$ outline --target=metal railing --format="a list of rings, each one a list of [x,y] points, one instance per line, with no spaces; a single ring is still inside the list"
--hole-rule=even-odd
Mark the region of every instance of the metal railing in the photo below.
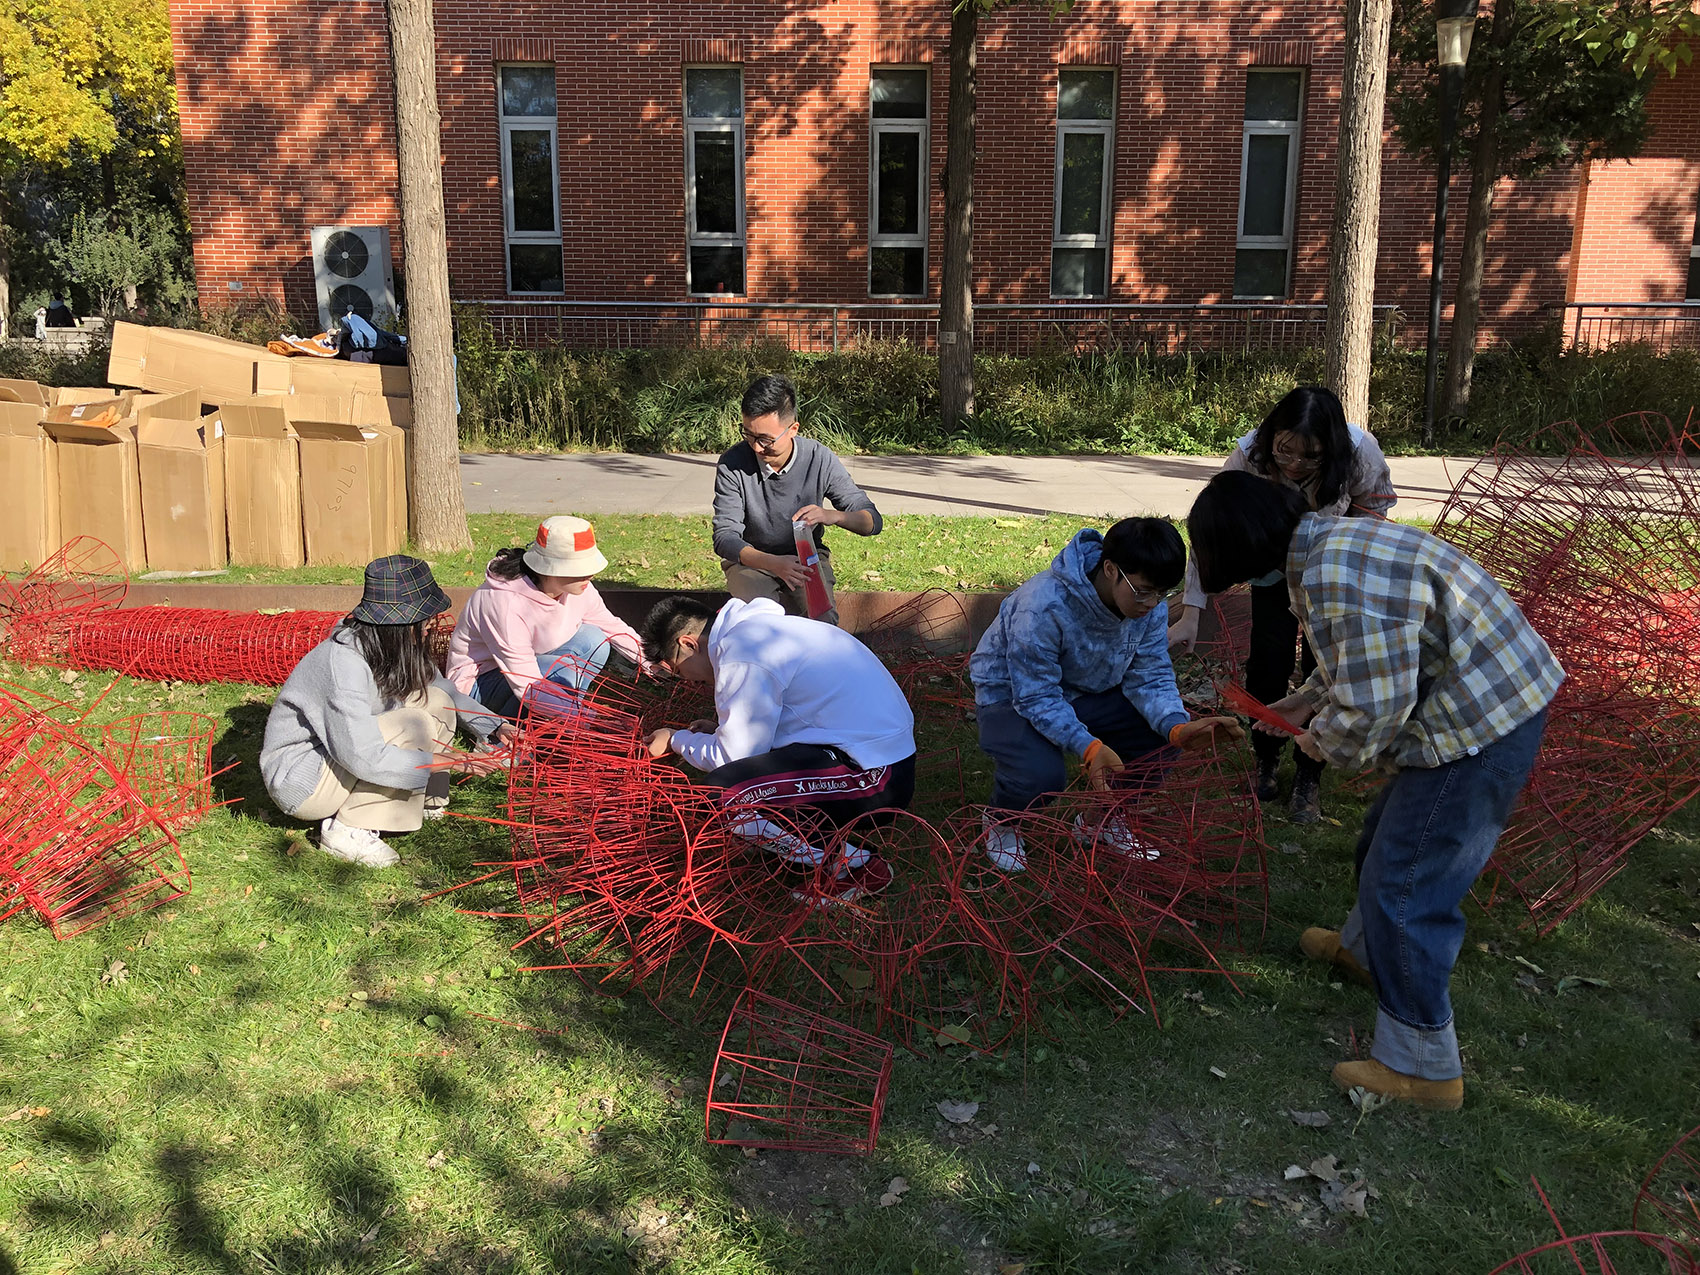
[[[1700,302],[1585,302],[1564,304],[1564,327],[1570,348],[1581,350],[1599,350],[1622,344],[1642,344],[1660,351],[1700,348]]]
[[[836,351],[870,341],[905,343],[929,352],[937,352],[938,305],[922,303],[670,302],[527,300],[457,302],[481,310],[502,343],[521,346],[561,345],[582,348],[634,348],[774,343],[802,352]],[[1163,354],[1187,352],[1246,352],[1322,346],[1327,306],[1266,303],[983,303],[975,305],[975,342],[980,353],[1030,354],[1045,350]],[[1384,341],[1396,339],[1401,314],[1394,305],[1375,306],[1377,327]]]

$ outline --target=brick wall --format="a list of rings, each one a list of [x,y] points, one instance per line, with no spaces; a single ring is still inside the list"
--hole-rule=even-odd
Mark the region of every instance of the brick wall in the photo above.
[[[897,63],[931,66],[930,295],[937,297],[942,246],[949,7],[884,0],[761,0],[645,6],[602,0],[563,5],[521,0],[437,0],[439,87],[452,283],[456,297],[490,299],[506,295],[494,65],[503,60],[553,60],[557,66],[562,232],[566,295],[583,299],[681,300],[685,295],[683,65],[728,60],[743,64],[746,110],[747,297],[754,300],[867,301],[869,66]],[[1337,6],[1306,0],[1260,11],[1213,0],[1185,24],[1165,8],[1102,0],[1081,0],[1063,17],[1021,5],[982,21],[975,289],[984,300],[1047,301],[1054,183],[1056,66],[1065,62],[1119,68],[1110,297],[1113,301],[1231,300],[1245,77],[1248,66],[1308,67],[1290,299],[1324,299],[1342,55]],[[400,257],[391,91],[382,0],[171,0],[191,206],[203,300],[271,298],[302,314],[314,308],[308,233],[315,223],[388,223]],[[1652,297],[1681,295],[1700,173],[1700,89],[1691,75],[1661,93],[1658,110],[1676,120],[1635,165],[1596,165],[1587,180],[1584,234],[1574,234],[1584,183],[1575,170],[1503,186],[1483,305],[1487,335],[1510,336],[1542,320],[1541,306],[1629,290]],[[1388,138],[1377,300],[1401,305],[1419,329],[1426,305],[1433,178]],[[1455,182],[1449,264],[1453,270],[1468,180]]]

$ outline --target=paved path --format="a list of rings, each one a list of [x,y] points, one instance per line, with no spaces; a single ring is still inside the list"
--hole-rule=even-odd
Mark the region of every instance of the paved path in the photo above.
[[[1071,513],[1099,517],[1147,513],[1184,518],[1197,492],[1220,467],[1221,458],[1170,456],[1038,457],[909,457],[850,457],[849,471],[884,513],[966,515]],[[715,456],[701,454],[463,454],[461,465],[468,512],[513,512],[541,516],[565,512],[584,514],[640,512],[699,515],[711,512]],[[1390,462],[1402,517],[1433,517],[1457,480],[1474,462],[1470,458],[1400,457]]]

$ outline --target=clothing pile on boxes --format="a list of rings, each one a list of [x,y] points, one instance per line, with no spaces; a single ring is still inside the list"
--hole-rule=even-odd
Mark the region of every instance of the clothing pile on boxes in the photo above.
[[[286,355],[206,333],[119,323],[114,330],[108,369],[109,388],[54,388],[27,381],[0,380],[0,471],[8,476],[8,499],[0,504],[0,571],[19,571],[38,565],[74,536],[91,536],[108,544],[130,572],[216,570],[230,564],[261,566],[358,565],[400,551],[407,535],[406,438],[413,416],[407,366]]]

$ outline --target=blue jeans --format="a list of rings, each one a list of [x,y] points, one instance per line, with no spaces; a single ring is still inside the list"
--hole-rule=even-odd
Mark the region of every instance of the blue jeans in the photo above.
[[[604,632],[596,626],[582,624],[567,642],[550,651],[536,653],[539,675],[569,690],[582,691],[603,667],[609,657],[610,645]],[[481,705],[504,717],[513,718],[518,715],[521,705],[501,667],[496,667],[478,675],[471,694]]]
[[[1463,943],[1466,928],[1461,903],[1489,860],[1531,772],[1546,725],[1545,709],[1505,736],[1475,753],[1434,768],[1401,768],[1389,780],[1366,815],[1358,846],[1359,872],[1358,901],[1342,930],[1342,942],[1375,977],[1379,1001],[1372,1057],[1396,1071],[1428,1080],[1449,1080],[1463,1074],[1448,989],[1450,977]]]
[[[996,763],[990,806],[1001,809],[1026,810],[1067,787],[1069,777],[1063,751],[1034,728],[1009,702],[976,706],[980,746]],[[1177,753],[1168,747],[1164,738],[1153,729],[1118,689],[1083,695],[1071,702],[1083,725],[1127,763],[1151,757],[1153,765],[1135,769],[1122,779],[1122,786],[1138,789],[1154,787]]]

